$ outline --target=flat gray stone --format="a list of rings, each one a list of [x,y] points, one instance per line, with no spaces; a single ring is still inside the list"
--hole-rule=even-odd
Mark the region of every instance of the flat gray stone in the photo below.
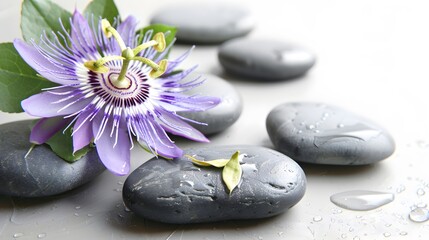
[[[41,197],[54,195],[68,191],[80,186],[88,182],[93,179],[106,169],[99,159],[95,150],[91,150],[88,154],[79,160],[73,163],[69,163],[63,160],[59,157],[46,145],[40,145],[35,147],[25,159],[24,157],[31,146],[29,138],[32,120],[13,122],[0,125],[0,195],[16,196],[21,197]]]
[[[278,106],[271,111],[268,116],[266,122],[267,131],[271,139],[277,150],[287,155],[296,161],[319,164],[348,165],[360,165],[371,164],[382,160],[390,156],[395,151],[395,144],[393,139],[389,133],[380,126],[367,119],[348,112],[337,107],[316,103],[286,103]]]
[[[253,29],[255,22],[253,16],[248,9],[241,6],[232,5],[227,3],[206,2],[202,3],[196,2],[192,4],[181,4],[170,5],[162,9],[151,18],[151,24],[160,23],[175,26],[179,29],[176,34],[178,41],[184,42],[208,44],[214,44],[223,42],[230,39],[246,35]]]
[[[243,105],[240,95],[234,87],[228,82],[216,76],[209,74],[192,73],[185,79],[190,80],[200,77],[206,79],[204,84],[192,89],[184,94],[191,95],[199,94],[205,96],[212,96],[220,98],[221,102],[215,107],[206,111],[196,112],[178,112],[179,115],[202,123],[206,123],[208,125],[189,123],[204,134],[212,134],[220,132],[231,126],[240,116],[242,111]]]
[[[219,60],[223,68],[228,72],[239,76],[270,81],[288,79],[300,76],[304,74],[315,64],[316,60],[315,55],[305,49],[285,42],[272,40],[264,40],[246,39],[236,39],[226,42],[219,47],[218,56]]]
[[[221,169],[210,167],[200,167],[193,165],[191,161],[185,157],[173,160],[158,159],[154,158],[145,163],[129,175],[123,187],[123,199],[126,206],[137,214],[145,218],[161,222],[181,224],[190,223],[212,222],[236,219],[254,219],[270,217],[281,213],[298,203],[303,196],[306,188],[306,178],[301,168],[290,158],[274,150],[256,146],[220,146],[185,150],[186,154],[194,156],[198,159],[209,160],[224,158],[230,158],[235,151],[239,150],[242,154],[246,154],[242,162],[243,173],[240,184],[230,195],[222,180]]]

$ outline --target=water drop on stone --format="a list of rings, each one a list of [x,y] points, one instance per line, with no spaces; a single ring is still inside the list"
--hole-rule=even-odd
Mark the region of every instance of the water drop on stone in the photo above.
[[[420,208],[426,208],[427,206],[427,204],[423,202],[419,203],[416,205],[416,206]]]
[[[301,134],[302,132],[302,130],[298,130],[298,134]]]
[[[356,236],[352,239],[355,240],[360,240],[360,237],[358,236]]]
[[[76,206],[75,209],[78,210],[82,207],[80,206]]]
[[[312,130],[316,128],[316,126],[311,124],[312,125],[308,125],[306,128],[309,130]]]
[[[390,193],[361,190],[357,190],[355,191],[349,191],[335,194],[330,197],[331,202],[342,208],[350,210],[364,211],[369,210],[375,209],[393,201],[394,199],[394,195]]]
[[[74,216],[79,216],[79,214],[78,213],[74,213]]]
[[[314,222],[319,222],[323,220],[324,219],[320,216],[314,216],[313,219]]]
[[[390,237],[392,235],[388,232],[386,232],[382,234],[384,235],[382,236],[386,237]]]
[[[344,124],[339,124],[338,123],[337,128],[343,128],[344,126]]]
[[[123,185],[125,183],[121,181],[118,181],[117,184],[119,185]]]
[[[428,220],[429,220],[429,210],[426,208],[419,208],[419,207],[412,210],[409,215],[410,220],[411,220],[414,222],[424,222]]]
[[[48,235],[45,233],[41,233],[37,235],[37,238],[41,239],[46,237]]]
[[[408,233],[404,231],[401,231],[399,234],[399,235],[404,236],[406,236]]]
[[[126,212],[131,212],[131,210],[127,207],[125,205],[124,210]]]
[[[342,234],[341,237],[342,238],[344,239],[347,238],[347,234]]]
[[[401,192],[405,191],[405,189],[406,189],[404,185],[400,185],[396,190],[397,193],[403,193]]]
[[[417,190],[417,195],[419,196],[423,196],[425,193],[424,189],[420,188],[418,189]]]
[[[22,233],[16,233],[12,236],[15,238],[18,238],[24,236],[24,234]]]
[[[87,216],[89,217],[93,217],[95,215],[88,213]]]

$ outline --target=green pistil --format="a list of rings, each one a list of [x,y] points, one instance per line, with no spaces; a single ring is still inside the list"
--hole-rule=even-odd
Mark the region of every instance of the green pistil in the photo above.
[[[109,70],[109,68],[103,65],[107,63],[107,62],[115,60],[122,60],[123,62],[120,73],[116,79],[112,79],[112,83],[115,87],[122,88],[126,88],[131,84],[126,77],[126,75],[129,65],[132,60],[141,62],[151,67],[152,71],[148,74],[153,78],[156,78],[162,75],[166,71],[167,67],[167,60],[165,59],[161,60],[158,64],[147,58],[136,56],[142,51],[147,48],[152,47],[159,52],[163,52],[166,46],[165,37],[163,33],[156,33],[153,37],[153,39],[140,45],[133,49],[126,47],[125,43],[119,33],[110,24],[106,19],[103,19],[101,25],[102,23],[102,29],[106,37],[109,38],[113,36],[118,43],[120,47],[122,52],[121,56],[107,56],[102,58],[95,61],[91,60],[84,63],[85,67],[92,71],[100,73],[107,73]]]

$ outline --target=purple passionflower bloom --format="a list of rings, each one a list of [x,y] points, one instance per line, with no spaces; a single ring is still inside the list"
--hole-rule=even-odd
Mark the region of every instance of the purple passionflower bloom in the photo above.
[[[185,122],[190,120],[180,116],[175,112],[184,111],[203,111],[219,104],[219,98],[196,95],[189,96],[182,93],[203,83],[199,78],[188,82],[180,81],[196,67],[172,74],[173,70],[186,58],[190,51],[172,61],[162,60],[172,45],[166,46],[165,50],[157,50],[157,41],[153,40],[152,31],[148,31],[143,38],[143,45],[137,46],[136,26],[137,22],[135,18],[129,17],[117,25],[116,30],[109,25],[113,38],[106,34],[106,29],[101,20],[99,26],[94,26],[76,10],[71,19],[71,29],[48,37],[45,33],[38,44],[33,41],[29,44],[17,38],[13,44],[23,59],[43,77],[59,85],[32,96],[22,101],[22,107],[28,114],[42,118],[32,129],[30,141],[37,144],[44,143],[57,132],[72,126],[73,148],[75,152],[94,142],[100,159],[109,170],[118,175],[128,174],[130,167],[130,150],[133,146],[133,138],[155,154],[170,158],[180,157],[183,153],[168,136],[167,132],[201,142],[208,142],[207,137]],[[61,42],[68,42],[66,47]],[[130,55],[124,54],[127,50]],[[161,40],[158,45],[162,45]]]

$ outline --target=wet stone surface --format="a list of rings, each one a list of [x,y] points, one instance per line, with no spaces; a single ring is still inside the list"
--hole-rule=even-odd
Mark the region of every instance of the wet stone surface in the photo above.
[[[160,23],[178,27],[177,37],[178,41],[182,42],[206,44],[214,44],[223,42],[230,39],[246,35],[252,30],[255,24],[254,18],[250,11],[242,6],[237,6],[224,3],[209,2],[201,3],[196,2],[192,4],[182,4],[171,5],[161,10],[153,16],[150,22],[153,24]]]
[[[191,95],[199,94],[205,96],[210,96],[219,97],[222,101],[215,107],[206,111],[196,112],[178,112],[178,114],[187,118],[203,123],[208,124],[205,125],[189,123],[204,134],[212,134],[220,132],[231,126],[234,122],[235,123],[241,114],[243,106],[241,97],[235,88],[228,82],[216,76],[209,74],[192,73],[185,79],[192,80],[198,77],[205,79],[205,83],[187,92],[184,94]]]
[[[247,39],[243,38],[233,40],[226,42],[219,47],[218,57],[222,66],[226,71],[239,76],[268,81],[284,80],[297,77],[306,73],[316,63],[316,58],[314,54],[301,47],[290,44],[286,42],[271,40],[267,40]]]
[[[24,158],[31,146],[29,139],[31,120],[13,122],[0,125],[0,195],[4,195],[24,197],[41,197],[54,195],[68,191],[80,186],[88,182],[96,177],[106,169],[99,159],[95,150],[90,151],[86,156],[73,163],[69,163],[63,160],[59,157],[46,145],[37,146]]]
[[[123,191],[123,200],[127,207],[137,214],[145,218],[161,222],[181,224],[189,223],[212,222],[236,219],[254,219],[270,217],[282,213],[300,201],[304,194],[306,187],[306,178],[301,168],[292,160],[286,156],[274,150],[256,146],[222,146],[218,147],[186,149],[185,153],[203,160],[210,160],[222,158],[228,158],[237,150],[246,155],[241,163],[243,174],[241,181],[236,189],[230,195],[221,178],[221,169],[210,167],[198,167],[185,157],[175,160],[151,159],[131,173],[124,184]]]
[[[287,155],[297,161],[319,164],[348,165],[360,165],[371,164],[382,160],[390,156],[395,151],[395,144],[393,139],[389,133],[382,127],[367,119],[348,112],[337,107],[316,103],[285,103],[274,108],[269,114],[266,121],[267,130],[270,137],[277,150]]]

